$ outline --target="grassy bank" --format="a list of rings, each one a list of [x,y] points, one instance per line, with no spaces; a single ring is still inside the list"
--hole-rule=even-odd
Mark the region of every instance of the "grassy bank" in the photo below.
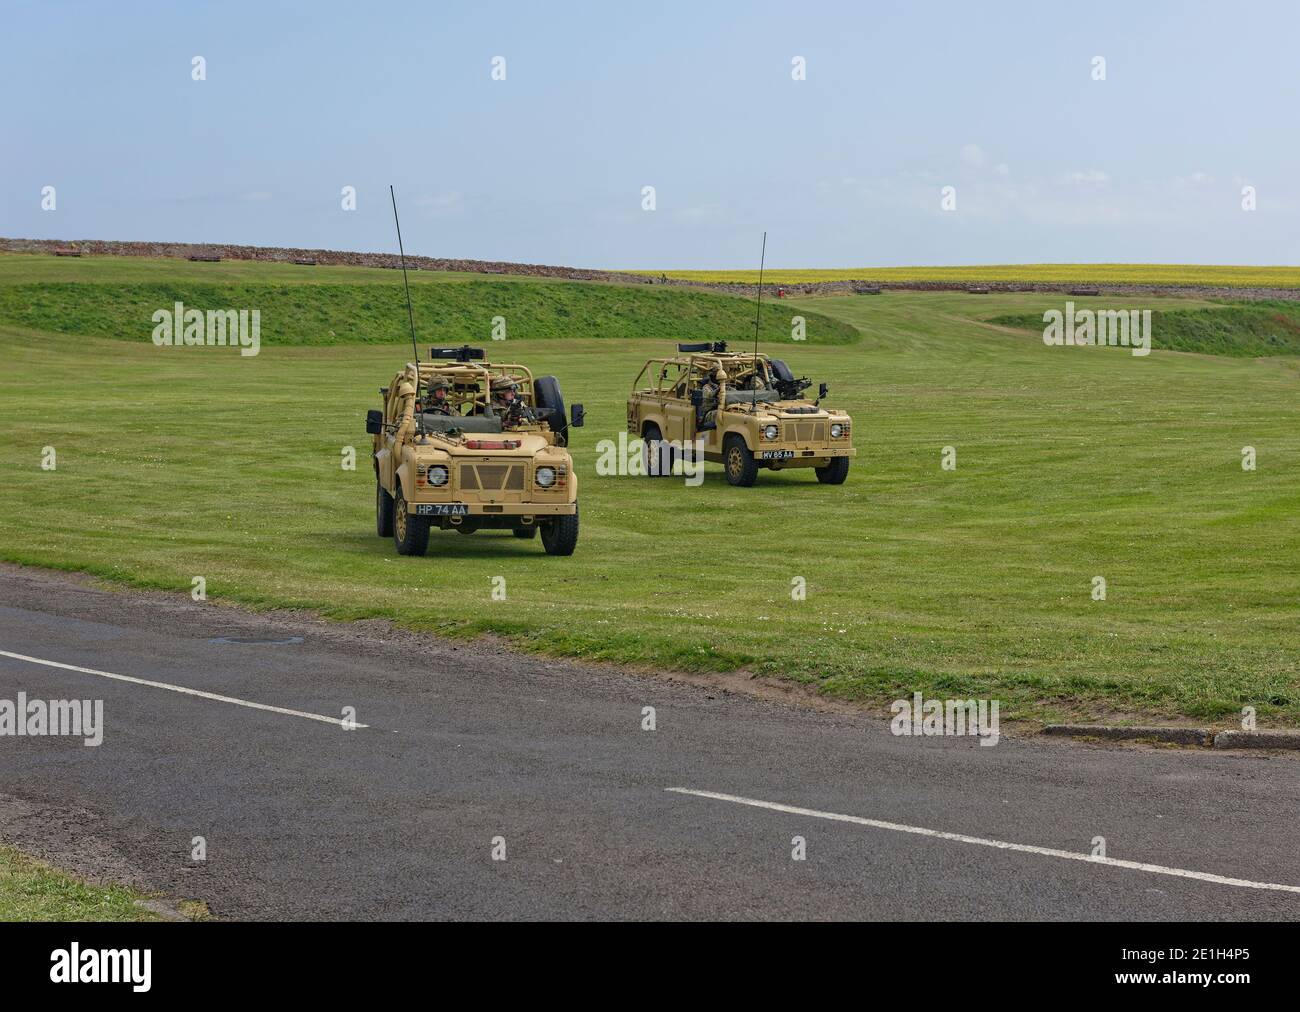
[[[1206,354],[1243,357],[1300,355],[1300,303],[1274,301],[1189,310],[1155,311],[1150,321],[1153,347]],[[1043,314],[1013,314],[990,318],[989,322],[1043,333],[1044,325]],[[1101,306],[1112,308],[1105,299],[1087,299],[1077,303],[1076,311]]]
[[[180,303],[195,310],[254,309],[260,311],[263,344],[393,343],[409,339],[405,295],[398,271],[361,268],[311,268],[292,265],[227,262],[211,264],[109,257],[73,261],[8,253],[0,256],[0,322],[60,333],[149,341],[154,328],[153,313]],[[506,340],[586,338],[637,338],[664,343],[700,337],[753,340],[755,309],[752,299],[664,287],[572,282],[530,278],[415,272],[412,276],[412,301],[421,344],[490,343],[497,320],[503,320]],[[840,344],[856,341],[856,330],[842,322],[815,312],[804,315],[808,342]],[[761,315],[763,339],[789,341],[792,315],[786,307],[768,304]]]

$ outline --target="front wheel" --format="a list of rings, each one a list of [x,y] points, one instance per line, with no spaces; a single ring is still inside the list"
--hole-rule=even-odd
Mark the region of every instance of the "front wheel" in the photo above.
[[[729,484],[740,487],[751,487],[757,478],[758,466],[753,454],[748,448],[740,435],[733,433],[726,437],[724,444],[723,460],[726,477]]]
[[[399,555],[422,556],[426,554],[429,538],[429,520],[425,517],[413,516],[409,514],[403,492],[399,483],[394,501],[393,522],[393,532],[396,549]]]
[[[579,517],[575,505],[575,514],[558,516],[551,520],[541,522],[541,538],[546,554],[560,556],[572,555],[577,544],[579,528]]]
[[[849,457],[838,457],[833,459],[824,467],[815,468],[816,475],[819,482],[826,484],[840,485],[845,481],[849,470]]]

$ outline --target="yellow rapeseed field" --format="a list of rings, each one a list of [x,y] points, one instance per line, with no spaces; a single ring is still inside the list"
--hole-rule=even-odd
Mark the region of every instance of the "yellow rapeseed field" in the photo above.
[[[821,269],[766,269],[764,282],[792,285],[842,280],[863,280],[881,282],[941,281],[972,282],[1032,282],[1112,284],[1196,285],[1222,287],[1300,288],[1300,266],[1253,266],[1142,264],[1030,264],[936,267],[877,267]],[[669,278],[707,282],[757,282],[757,270],[729,270],[715,271],[669,270],[633,272],[657,277],[665,273]]]

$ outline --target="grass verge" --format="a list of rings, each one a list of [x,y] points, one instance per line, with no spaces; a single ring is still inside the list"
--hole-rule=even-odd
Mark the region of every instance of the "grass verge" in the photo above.
[[[157,915],[139,905],[144,897],[127,888],[115,885],[103,886],[89,884],[8,847],[0,846],[0,921],[93,921],[108,922],[161,920]]]

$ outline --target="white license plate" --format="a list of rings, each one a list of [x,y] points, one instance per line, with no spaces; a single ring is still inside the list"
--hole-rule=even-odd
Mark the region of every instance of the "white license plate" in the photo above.
[[[418,515],[468,515],[469,507],[465,504],[416,504],[414,512]]]

